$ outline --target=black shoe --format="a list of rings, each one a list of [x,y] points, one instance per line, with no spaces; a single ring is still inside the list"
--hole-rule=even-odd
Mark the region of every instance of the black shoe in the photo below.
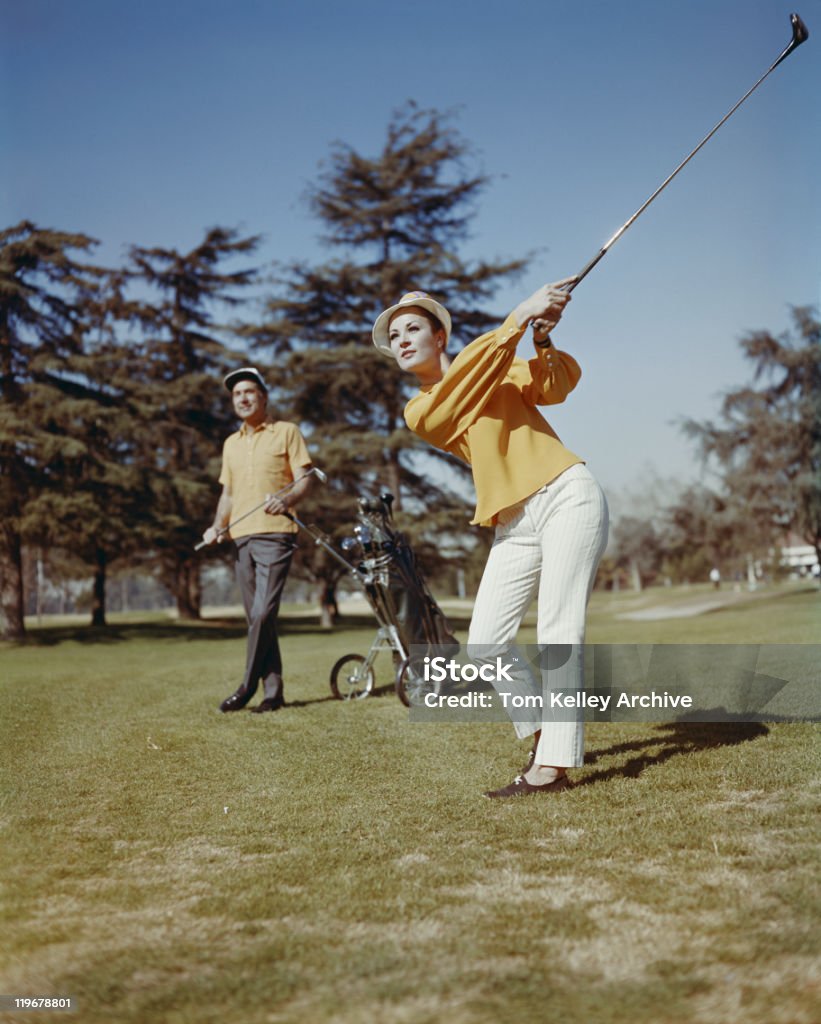
[[[241,710],[247,705],[254,693],[247,690],[240,689],[227,698],[220,704],[219,709],[222,713]]]
[[[256,706],[249,709],[253,713],[273,712],[281,709],[285,704],[284,700],[281,696],[274,698],[266,698]]]
[[[499,789],[485,792],[484,796],[491,798],[504,798],[529,795],[534,795],[540,793],[554,793],[570,788],[572,784],[566,775],[561,775],[549,783],[541,785],[534,785],[528,782],[523,775],[518,775],[511,784]]]

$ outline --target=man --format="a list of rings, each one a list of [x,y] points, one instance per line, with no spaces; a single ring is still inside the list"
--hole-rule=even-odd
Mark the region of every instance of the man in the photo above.
[[[309,490],[311,461],[304,439],[296,425],[269,417],[267,410],[267,385],[255,367],[245,367],[228,374],[223,382],[232,396],[234,410],[242,423],[241,429],[228,437],[224,444],[222,468],[219,480],[223,488],[213,523],[202,536],[206,544],[219,543],[229,537],[228,523],[242,519],[229,533],[237,548],[236,572],[249,625],[245,673],[240,687],[219,705],[222,712],[238,711],[248,705],[262,678],[264,690],[262,702],[250,710],[258,713],[278,710],[284,703],[282,665],[277,633],[277,613],[295,546],[297,525],[284,514]],[[293,487],[277,498],[276,493],[296,481]]]

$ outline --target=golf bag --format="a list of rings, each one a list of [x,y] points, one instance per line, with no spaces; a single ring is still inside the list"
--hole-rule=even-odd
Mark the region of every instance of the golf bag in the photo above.
[[[330,679],[331,690],[338,699],[356,699],[368,696],[374,685],[373,661],[380,650],[392,650],[395,670],[395,689],[404,704],[421,703],[426,692],[438,692],[438,685],[426,680],[418,669],[422,657],[411,659],[411,648],[432,650],[452,658],[458,651],[459,643],[453,635],[446,618],[430,592],[408,541],[394,526],[392,514],[393,495],[384,491],[376,501],[364,497],[359,500],[357,518],[352,537],[345,538],[340,545],[344,555],[340,555],[317,531],[293,518],[304,529],[339,562],[343,564],[363,591],[379,623],[379,629],[367,655],[347,654],[333,666]]]

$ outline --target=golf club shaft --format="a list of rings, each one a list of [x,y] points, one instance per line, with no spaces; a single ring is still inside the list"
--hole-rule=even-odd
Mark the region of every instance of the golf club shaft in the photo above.
[[[738,108],[784,59],[791,54],[794,49],[808,38],[809,33],[798,14],[790,14],[793,32],[793,36],[789,44],[769,68],[662,183],[655,191],[615,233],[577,275],[575,281],[566,287],[566,291],[571,292],[597,264],[612,246],[647,208],[675,177],[732,115]]]
[[[294,480],[239,517],[228,524],[220,533],[227,533],[235,526],[267,505],[269,501],[286,493],[307,477],[315,474],[323,483],[327,481],[327,476],[322,471],[315,467],[313,467],[298,478]],[[210,545],[205,541],[200,541],[193,550],[198,551]]]
[[[314,539],[316,545],[320,546],[348,571],[352,574],[361,578],[365,575],[355,566],[338,553],[328,541],[313,526],[303,523],[293,512],[288,512],[284,514],[306,532]]]

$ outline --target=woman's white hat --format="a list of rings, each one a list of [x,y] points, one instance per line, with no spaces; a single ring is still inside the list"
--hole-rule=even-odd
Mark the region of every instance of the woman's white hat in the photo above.
[[[451,318],[447,309],[426,293],[421,291],[413,291],[403,295],[399,302],[383,311],[375,322],[372,333],[373,344],[381,353],[394,358],[389,341],[388,330],[391,319],[395,313],[405,307],[413,306],[422,308],[433,314],[441,323],[445,331],[445,343],[447,347],[451,331]]]

